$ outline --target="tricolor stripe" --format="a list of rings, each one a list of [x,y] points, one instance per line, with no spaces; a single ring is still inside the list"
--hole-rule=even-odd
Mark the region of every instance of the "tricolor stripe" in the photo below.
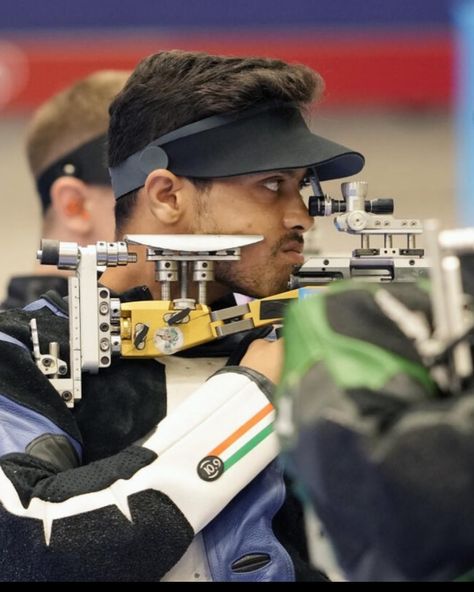
[[[233,465],[245,456],[269,435],[273,432],[274,426],[274,409],[273,404],[269,403],[243,424],[224,440],[208,453],[209,456],[218,456],[224,463],[224,471],[229,469]]]

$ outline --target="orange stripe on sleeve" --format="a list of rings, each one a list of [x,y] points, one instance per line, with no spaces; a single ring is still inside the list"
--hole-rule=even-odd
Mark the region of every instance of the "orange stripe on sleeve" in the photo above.
[[[219,445],[208,454],[211,456],[218,456],[227,448],[252,427],[258,423],[262,419],[267,415],[274,409],[273,405],[269,403],[256,414],[235,431]]]

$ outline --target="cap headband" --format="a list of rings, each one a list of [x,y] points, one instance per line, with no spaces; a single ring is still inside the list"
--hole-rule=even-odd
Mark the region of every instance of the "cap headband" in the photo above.
[[[36,184],[41,198],[42,206],[44,211],[48,208],[51,202],[50,195],[51,186],[58,177],[65,176],[70,176],[83,180],[85,183],[103,185],[111,185],[110,175],[106,165],[106,149],[107,135],[101,135],[81,145],[77,148],[63,156],[48,167],[39,177]]]

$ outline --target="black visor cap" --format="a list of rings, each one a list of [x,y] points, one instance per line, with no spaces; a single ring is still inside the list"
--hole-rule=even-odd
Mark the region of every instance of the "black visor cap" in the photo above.
[[[313,133],[309,130],[298,108],[294,105],[281,104],[226,116],[215,116],[181,128],[181,137],[176,138],[174,131],[155,141],[111,171],[112,183],[117,198],[143,185],[148,174],[155,168],[166,168],[179,176],[202,178],[220,178],[276,170],[314,167],[320,181],[345,177],[358,173],[364,166],[364,158],[361,154]],[[207,121],[210,128],[202,130]]]

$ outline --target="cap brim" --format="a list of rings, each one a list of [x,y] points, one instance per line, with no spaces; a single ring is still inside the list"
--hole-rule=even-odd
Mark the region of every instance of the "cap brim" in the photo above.
[[[275,110],[263,112],[258,117],[239,120],[225,126],[202,132],[163,146],[169,158],[168,168],[179,175],[201,178],[217,178],[275,170],[314,167],[321,181],[350,176],[359,172],[365,164],[365,160],[361,153],[310,132],[298,110],[293,110],[283,116]]]

